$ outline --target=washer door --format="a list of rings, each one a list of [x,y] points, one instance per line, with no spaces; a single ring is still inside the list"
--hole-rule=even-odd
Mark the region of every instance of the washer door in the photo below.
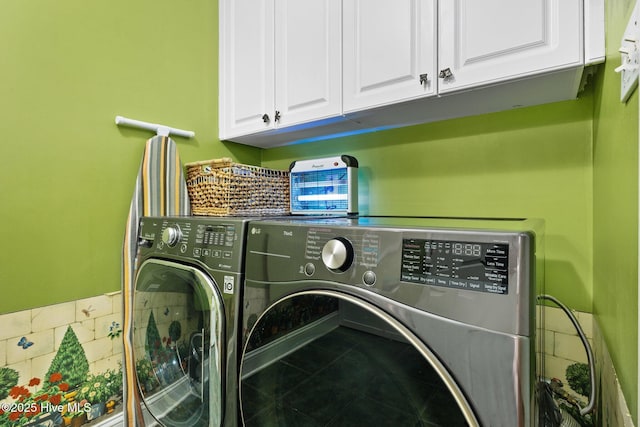
[[[406,426],[479,426],[478,421],[463,394],[440,361],[411,331],[381,309],[358,298],[335,291],[303,291],[286,297],[272,305],[256,318],[245,341],[241,367],[241,403],[242,417],[246,426],[291,426],[295,425],[324,426],[342,425],[359,426],[389,425]]]
[[[142,264],[136,278],[133,345],[139,388],[147,410],[163,426],[220,426],[223,415],[223,391],[222,376],[224,318],[223,301],[212,279],[197,268],[168,261],[151,259]]]

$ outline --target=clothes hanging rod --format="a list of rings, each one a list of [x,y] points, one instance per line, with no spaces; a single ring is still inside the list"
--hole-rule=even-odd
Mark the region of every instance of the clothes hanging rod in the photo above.
[[[163,125],[141,121],[120,116],[116,116],[115,121],[116,125],[120,125],[132,127],[140,128],[153,131],[158,135],[163,136],[168,136],[172,134],[188,138],[193,138],[196,132],[184,130]]]

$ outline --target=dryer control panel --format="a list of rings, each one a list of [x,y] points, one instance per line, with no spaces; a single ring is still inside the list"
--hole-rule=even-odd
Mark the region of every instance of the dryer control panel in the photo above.
[[[464,242],[455,240],[417,239],[405,238],[402,242],[402,249],[401,280],[408,282],[499,294],[507,294],[509,290],[509,245],[502,243]]]
[[[543,255],[536,247],[538,233],[528,230],[453,228],[422,226],[404,226],[400,224],[374,223],[371,218],[345,219],[334,218],[321,220],[267,220],[250,222],[247,235],[245,276],[248,282],[275,283],[270,290],[286,293],[295,290],[326,288],[342,290],[349,293],[373,293],[418,309],[459,321],[508,333],[527,335],[532,328],[529,316],[538,288],[537,266]],[[506,226],[505,222],[497,222],[496,227]]]

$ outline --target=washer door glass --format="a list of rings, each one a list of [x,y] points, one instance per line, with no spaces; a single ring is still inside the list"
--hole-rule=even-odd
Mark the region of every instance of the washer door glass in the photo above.
[[[214,282],[198,269],[176,263],[152,259],[143,263],[139,270],[136,281],[134,319],[134,353],[139,388],[147,410],[160,423],[165,426],[220,426],[222,417],[223,399],[222,377],[223,343],[223,304]]]
[[[429,349],[401,324],[380,309],[355,297],[331,291],[305,291],[284,298],[253,319],[250,332],[245,341],[241,369],[241,401],[242,417],[246,426],[291,426],[296,425],[319,426],[456,426],[479,425],[470,406],[449,374]]]

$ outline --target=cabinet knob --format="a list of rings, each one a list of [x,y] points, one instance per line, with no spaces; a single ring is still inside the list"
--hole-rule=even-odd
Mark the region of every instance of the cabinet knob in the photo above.
[[[424,85],[428,83],[428,74],[426,73],[419,75],[419,81],[420,85]]]
[[[268,114],[265,113],[262,117],[263,122],[265,123],[269,123],[270,119],[268,115]]]
[[[281,117],[281,116],[280,112],[276,110],[275,112],[275,116],[274,118],[276,122],[279,122]]]
[[[454,76],[450,68],[447,68],[442,70],[439,73],[439,77],[444,79],[448,79]]]

